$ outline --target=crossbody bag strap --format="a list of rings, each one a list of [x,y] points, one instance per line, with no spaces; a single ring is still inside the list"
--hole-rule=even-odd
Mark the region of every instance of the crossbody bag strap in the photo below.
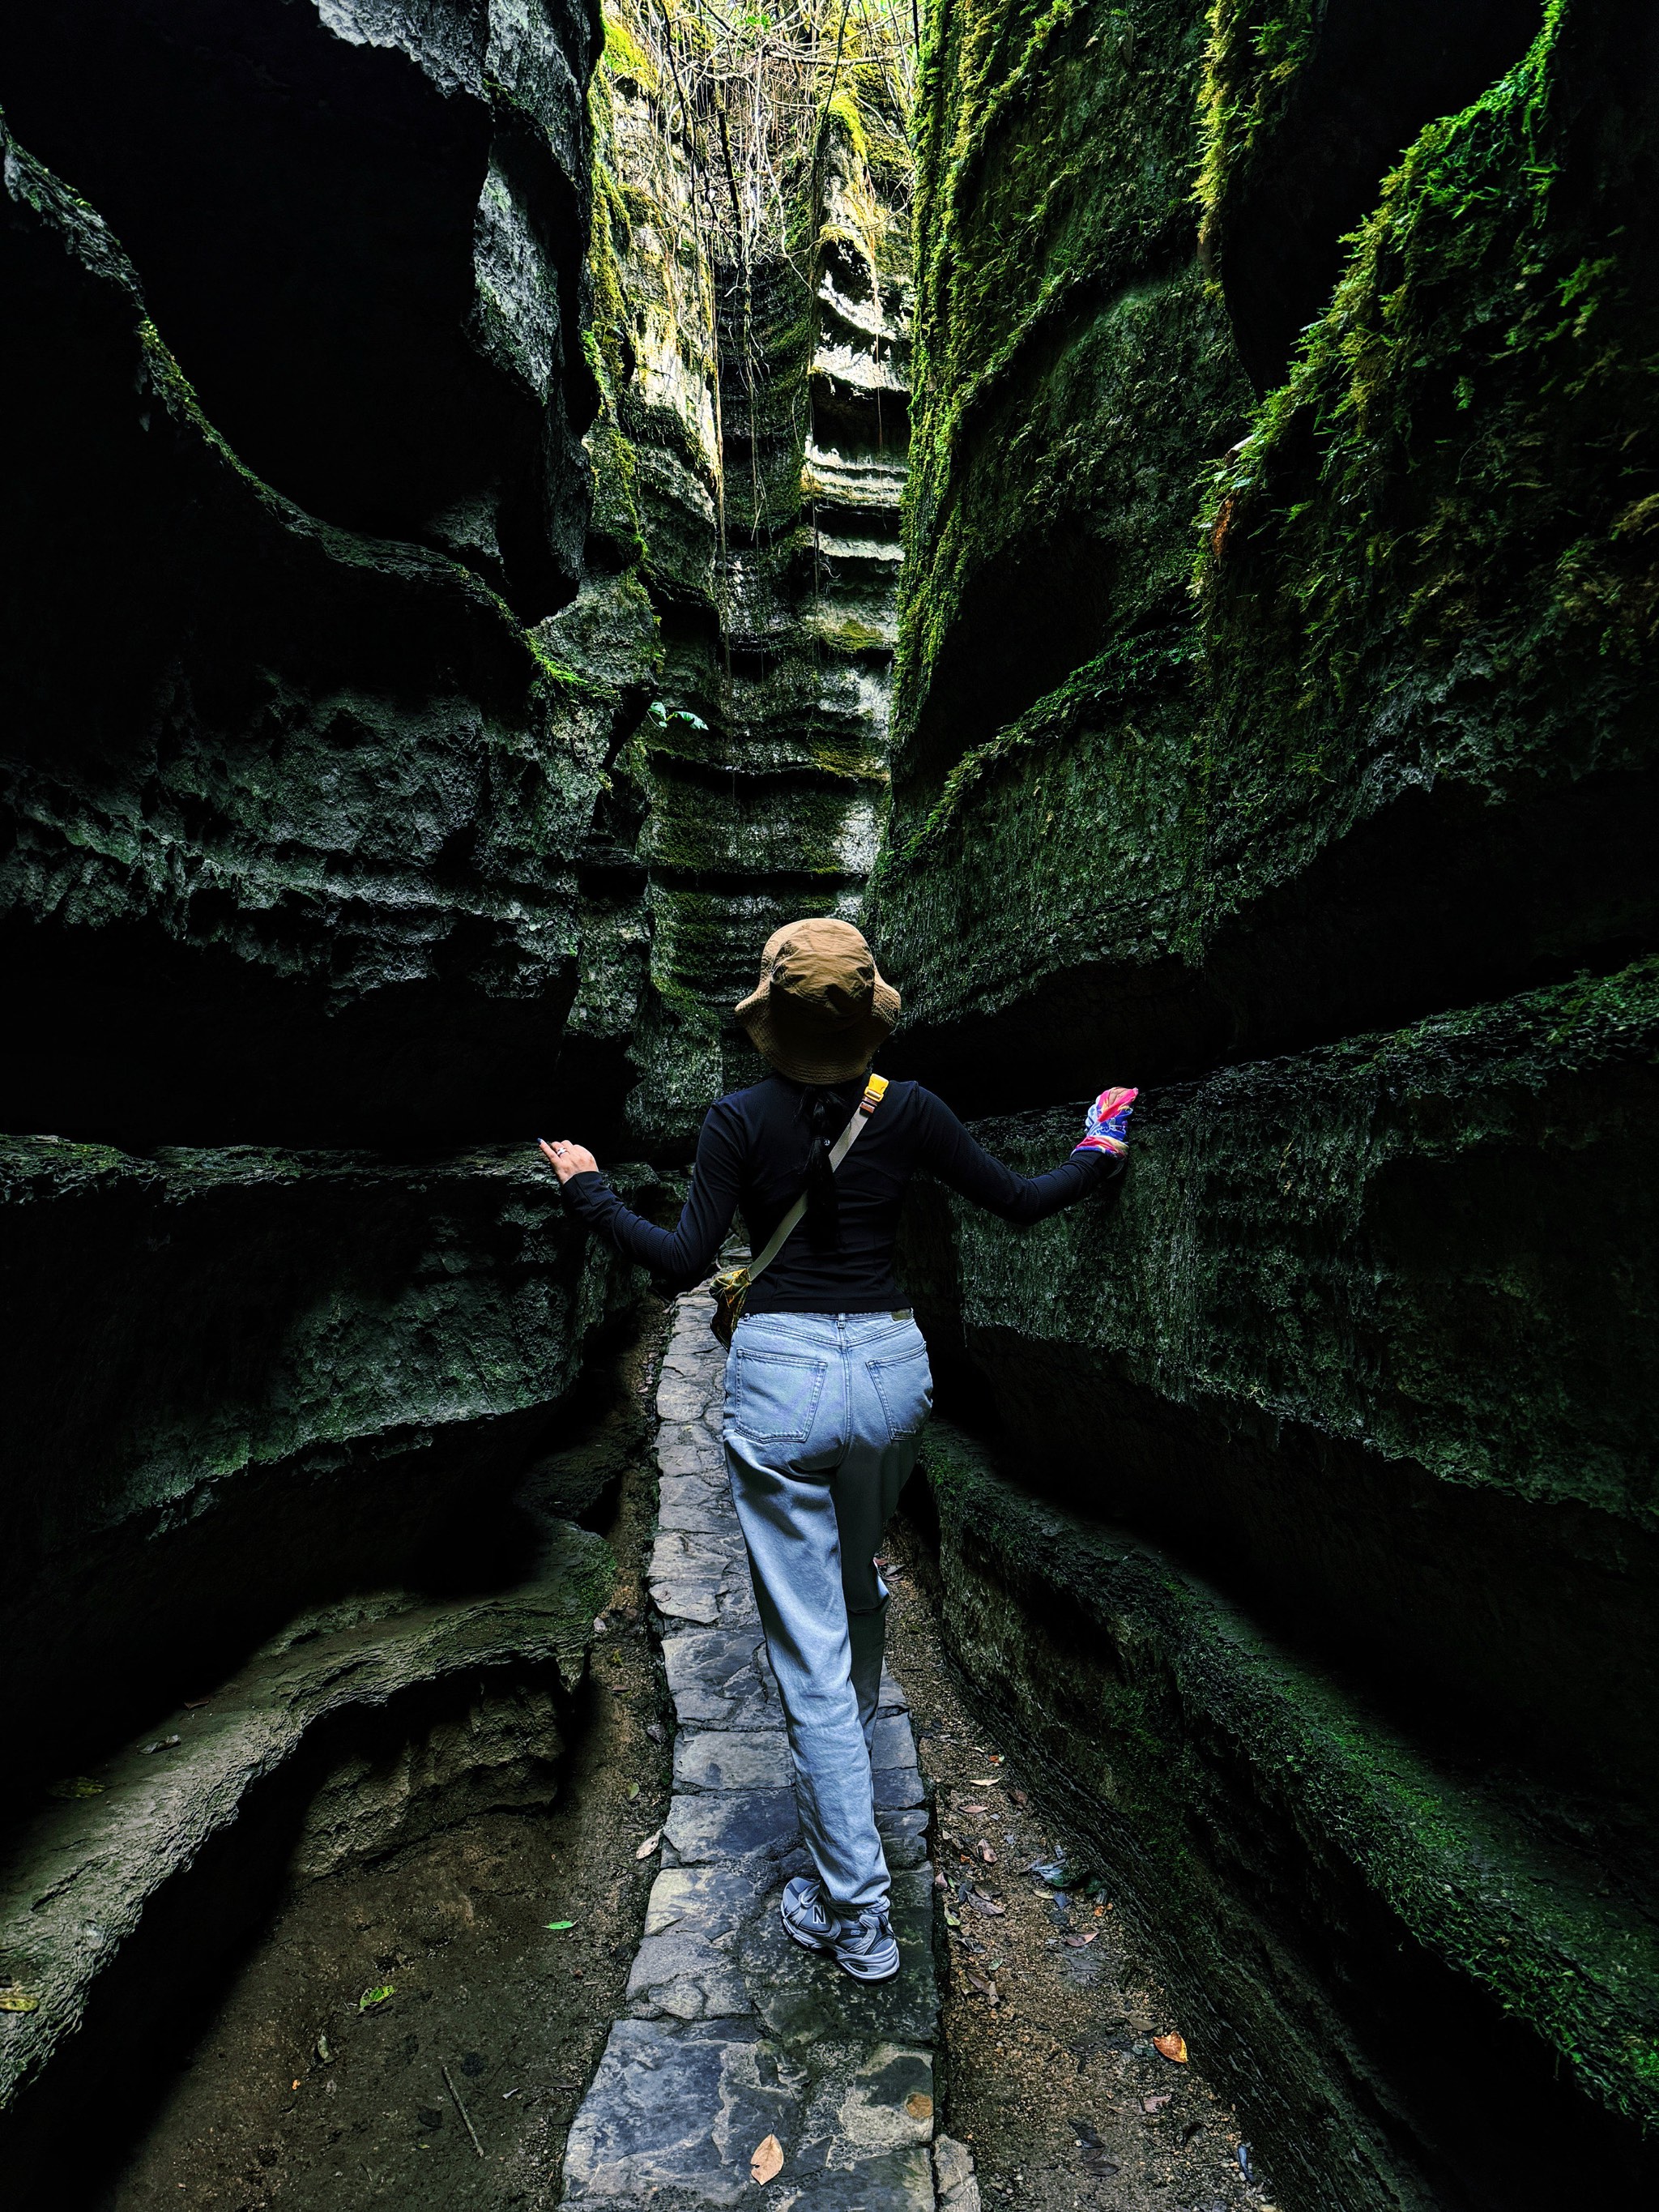
[[[829,1158],[832,1172],[840,1167],[889,1087],[887,1079],[872,1075],[850,1121],[830,1150]],[[751,1283],[775,1258],[806,1212],[806,1198],[804,1193],[785,1213],[761,1252],[748,1264],[747,1273]]]

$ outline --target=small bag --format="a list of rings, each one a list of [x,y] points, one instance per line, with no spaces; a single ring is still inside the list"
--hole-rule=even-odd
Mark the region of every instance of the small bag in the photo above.
[[[785,1213],[761,1252],[748,1264],[723,1271],[713,1279],[710,1287],[715,1302],[710,1326],[719,1342],[729,1347],[752,1282],[771,1264],[806,1212],[806,1199],[804,1192]],[[884,1095],[888,1079],[872,1075],[854,1115],[830,1152],[831,1171],[839,1167]]]

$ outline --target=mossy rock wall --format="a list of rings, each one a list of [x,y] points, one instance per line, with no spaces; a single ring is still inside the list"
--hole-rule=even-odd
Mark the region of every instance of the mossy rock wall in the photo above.
[[[602,412],[588,438],[597,485],[592,567],[637,580],[651,611],[654,692],[615,763],[613,783],[625,799],[648,972],[630,1033],[618,1028],[586,1111],[611,1144],[685,1156],[711,1098],[759,1072],[731,1012],[752,985],[761,945],[777,924],[802,912],[858,915],[887,804],[886,740],[908,410],[909,160],[892,83],[848,44],[848,67],[792,179],[787,235],[742,255],[714,222],[710,196],[727,189],[714,149],[687,143],[673,83],[663,83],[626,1],[611,9],[609,42],[595,84],[595,356],[601,366]]]
[[[1625,973],[1144,1095],[1135,1112],[1133,1164],[1125,1185],[1024,1233],[933,1188],[907,1217],[908,1267],[940,1364],[964,1363],[1049,1494],[1150,1534],[1249,1595],[1252,1610],[1357,1671],[1438,1738],[1517,1763],[1520,1774],[1649,1802],[1659,1796],[1659,1500],[1653,1444],[1659,1401],[1651,1152],[1659,1113],[1659,972],[1650,960]],[[1082,1106],[975,1125],[988,1147],[1032,1171],[1065,1152]]]
[[[1627,1902],[1609,1904],[1602,1870],[1570,1834],[1540,1833],[1474,1770],[1449,1771],[1357,1695],[1144,1536],[1046,1501],[961,1435],[937,1425],[924,1451],[925,1507],[938,1532],[933,1585],[951,1649],[1083,1839],[1066,1887],[1093,1878],[1168,1978],[1194,2057],[1233,2086],[1274,2202],[1329,2212],[1444,2212],[1444,2207],[1640,2197],[1651,2179],[1638,2130],[1654,2109],[1655,1963],[1651,1916]]]
[[[1449,1820],[1493,1800],[1537,1847],[1576,1852],[1586,1928],[1650,1911],[1656,1707],[1652,1232],[1659,819],[1654,759],[1655,180],[1659,115],[1650,25],[1635,7],[1166,4],[998,7],[950,0],[933,12],[919,101],[917,306],[889,819],[872,884],[868,925],[907,1012],[883,1067],[934,1083],[994,1149],[1034,1170],[1062,1156],[1103,1083],[1142,1085],[1124,1183],[1021,1236],[929,1189],[907,1216],[907,1260],[947,1406],[994,1441],[1001,1475],[1086,1536],[1107,1525],[1210,1580],[1234,1615],[1431,1769]],[[941,1521],[940,1572],[963,1665],[1041,1739],[1164,1942],[1224,1923],[1190,1985],[1231,2024],[1219,2056],[1285,2202],[1332,2206],[1544,2203],[1567,2184],[1574,2142],[1651,2185],[1652,1960],[1626,1956],[1635,2039],[1618,2081],[1560,2025],[1543,1983],[1504,1979],[1504,1930],[1425,1929],[1343,1945],[1379,1907],[1310,1870],[1352,1860],[1351,1810],[1318,1792],[1277,1811],[1270,1761],[1188,1709],[1163,1711],[1173,1756],[1214,1767],[1136,1784],[1135,1671],[1164,1667],[1168,1630],[1132,1626],[1107,1564],[1049,1568],[966,1492]],[[1540,2098],[1530,2179],[1475,2118],[1437,2106],[1401,2031],[1345,2043],[1365,2006],[1390,2015],[1396,1940],[1443,2008],[1559,2056],[1568,2094]],[[1165,1833],[1189,1781],[1212,1862],[1198,1886]],[[1231,1631],[1204,1662],[1217,1698],[1254,1696]],[[1306,1905],[1295,1970],[1276,1947]],[[1327,2050],[1331,2131],[1316,2108]]]
[[[637,1323],[643,1279],[571,1230],[533,1139],[560,1115],[562,1033],[602,1039],[633,1021],[647,964],[632,815],[609,765],[653,689],[652,613],[636,577],[586,574],[597,377],[588,357],[589,78],[598,27],[584,6],[79,0],[0,27],[0,941],[4,967],[0,1158],[9,1442],[0,1534],[8,1572],[3,1658],[17,1708],[5,1806],[7,2040],[0,2130],[27,2189],[26,2136],[63,2182],[64,2112],[133,2120],[105,1972],[120,1960],[124,2033],[150,2048],[157,1982],[184,1996],[178,2033],[211,2003],[312,1798],[346,1789],[356,1743],[462,1740],[469,1673],[489,1741],[416,1808],[359,1802],[368,1850],[493,1802],[546,1804],[611,1559],[588,1531],[628,1449],[593,1361]],[[233,1680],[246,1692],[233,1721],[203,1705]],[[623,1187],[648,1206],[654,1179],[623,1170]]]
[[[1118,1062],[1155,1079],[1425,1014],[1623,959],[1653,937],[1651,304],[1653,111],[1635,15],[1564,6],[1471,107],[1429,123],[1399,159],[1282,384],[1253,406],[1225,312],[1230,164],[1215,149],[1243,95],[1206,80],[1198,10],[1164,10],[1131,39],[1136,95],[1091,10],[1044,16],[1021,76],[1000,33],[961,10],[941,15],[923,160],[919,399],[895,749],[895,814],[874,910],[913,995],[912,1060],[994,1103],[1082,1089]],[[1093,132],[1089,183],[1143,162],[1162,176],[1169,224],[1141,223],[1143,265],[1096,276],[992,383],[975,372],[993,272],[1018,297],[1066,252],[1104,252],[1112,228],[997,185],[1036,130],[1034,100],[1053,138]],[[1091,629],[1054,604],[1057,665],[1014,600],[997,623],[975,623],[964,593],[1042,560],[1105,594]],[[1085,460],[1061,470],[1054,405],[1081,346],[1097,354]],[[1000,472],[1029,418],[1033,496],[1011,505]],[[1164,503],[1141,514],[1100,472],[1144,466]],[[983,437],[977,422],[1006,386],[1019,410]],[[995,895],[1011,869],[1032,885],[1033,910]],[[1142,112],[1169,117],[1156,149]]]
[[[193,1693],[302,1606],[402,1579],[434,1587],[483,1572],[505,1496],[550,1442],[592,1346],[631,1316],[640,1285],[634,1271],[567,1224],[555,1183],[518,1148],[483,1150],[420,1164],[350,1154],[163,1149],[143,1156],[63,1140],[0,1139],[13,1449],[2,1525],[13,1578],[5,1626],[6,1673],[20,1687],[19,1772],[42,1762],[55,1774],[115,1744],[156,1705]],[[650,1178],[623,1170],[622,1185],[648,1206]]]

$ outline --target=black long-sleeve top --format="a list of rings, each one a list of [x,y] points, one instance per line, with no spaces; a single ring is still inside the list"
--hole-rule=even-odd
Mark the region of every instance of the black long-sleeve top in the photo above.
[[[926,1169],[956,1190],[1014,1224],[1035,1223],[1079,1199],[1118,1171],[1121,1161],[1099,1151],[1076,1152],[1066,1163],[1036,1177],[1021,1176],[985,1152],[939,1099],[914,1082],[895,1081],[837,1170],[839,1231],[834,1249],[815,1249],[805,1224],[799,1224],[747,1296],[745,1312],[860,1313],[897,1308],[904,1303],[893,1267],[893,1249],[905,1187],[917,1169]],[[759,1251],[804,1187],[811,1137],[805,1087],[775,1073],[759,1084],[722,1098],[710,1109],[701,1131],[690,1194],[674,1231],[660,1229],[632,1212],[595,1171],[572,1176],[563,1186],[567,1208],[674,1288],[692,1285],[708,1274],[736,1212],[741,1210],[752,1251]],[[844,1128],[864,1089],[862,1078],[836,1088],[836,1132]]]

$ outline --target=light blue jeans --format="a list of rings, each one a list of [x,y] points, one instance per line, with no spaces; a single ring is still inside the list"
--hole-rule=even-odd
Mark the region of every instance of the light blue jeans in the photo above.
[[[723,1441],[735,1504],[745,1540],[763,1632],[786,1716],[803,1832],[832,1914],[849,1918],[889,1896],[890,1879],[875,1822],[871,1758],[882,1667],[888,1593],[872,1559],[915,1462],[933,1396],[926,1343],[914,1322],[877,1315],[760,1314],[738,1322],[726,1364]]]

